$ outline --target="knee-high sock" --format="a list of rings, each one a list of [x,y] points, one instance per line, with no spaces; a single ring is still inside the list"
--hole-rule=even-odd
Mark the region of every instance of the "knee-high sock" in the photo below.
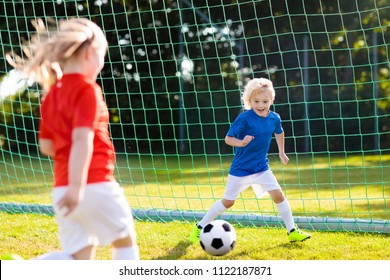
[[[61,251],[57,251],[59,252],[50,252],[43,255],[39,256],[33,260],[73,260],[75,259],[71,256]]]
[[[203,227],[213,220],[219,215],[228,209],[223,205],[222,200],[218,200],[220,201],[215,202],[208,211],[202,219],[198,224],[199,226]]]
[[[283,220],[287,230],[289,232],[293,229],[295,225],[291,209],[289,203],[287,199],[284,200],[284,201],[278,204],[276,204],[278,211],[279,214]]]
[[[137,245],[133,245],[135,246],[130,247],[112,248],[112,259],[115,260],[138,260],[140,259],[139,254],[139,249]]]

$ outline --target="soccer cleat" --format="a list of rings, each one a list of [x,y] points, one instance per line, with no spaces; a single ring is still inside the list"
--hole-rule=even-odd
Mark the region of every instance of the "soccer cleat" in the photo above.
[[[296,226],[288,233],[288,238],[290,242],[302,242],[310,238],[311,236],[311,235],[302,231]]]
[[[200,241],[200,237],[201,227],[196,224],[193,227],[192,231],[188,239],[191,243],[195,243]]]

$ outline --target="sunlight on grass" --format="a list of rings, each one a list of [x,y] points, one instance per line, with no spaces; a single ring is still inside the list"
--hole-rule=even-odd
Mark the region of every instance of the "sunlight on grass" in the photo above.
[[[282,165],[276,155],[269,155],[271,168],[278,179],[291,205],[295,215],[310,216],[323,216],[381,219],[390,220],[389,205],[390,200],[390,155],[343,155],[299,156],[290,156],[289,165]],[[118,157],[116,173],[116,178],[124,188],[130,204],[134,208],[201,211],[205,211],[218,199],[223,196],[229,167],[231,162],[231,156],[194,156],[161,155],[157,156],[144,156]],[[0,171],[2,188],[0,202],[7,202],[39,204],[51,204],[52,162],[45,158],[18,157],[5,158],[0,163]],[[237,212],[259,213],[275,215],[277,212],[270,198],[257,199],[249,188],[236,203],[232,211]]]
[[[191,230],[192,224],[180,222],[170,222],[164,223],[135,221],[137,236],[142,260],[211,260],[215,259],[230,260],[369,260],[390,260],[390,236],[385,234],[371,234],[340,232],[311,232],[313,238],[303,243],[289,243],[286,237],[285,229],[280,228],[250,227],[244,227],[234,224],[237,234],[237,243],[232,252],[222,257],[213,257],[205,253],[198,244],[188,244],[187,238]],[[20,255],[26,259],[32,258],[50,251],[61,250],[57,235],[57,225],[53,217],[43,215],[23,214],[12,214],[0,213],[1,230],[0,235],[0,256],[11,253]],[[111,258],[110,247],[98,247],[96,259],[106,260]]]

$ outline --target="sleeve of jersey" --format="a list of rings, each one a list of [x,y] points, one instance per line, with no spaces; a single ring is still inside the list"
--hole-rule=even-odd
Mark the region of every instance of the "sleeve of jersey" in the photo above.
[[[42,119],[40,119],[39,122],[39,129],[38,138],[41,139],[49,139],[51,138],[49,133],[46,128]]]
[[[276,117],[276,124],[274,132],[276,134],[280,134],[284,132],[281,121],[280,115],[275,113]]]
[[[244,119],[243,121],[242,115],[239,115],[233,123],[227,133],[227,136],[238,138],[243,129],[244,123]]]
[[[80,97],[78,98],[74,108],[73,121],[73,127],[88,127],[93,129],[97,121],[98,111],[99,105],[98,107],[99,102],[98,95],[95,91],[96,90],[92,87],[87,87],[83,89],[80,93]]]

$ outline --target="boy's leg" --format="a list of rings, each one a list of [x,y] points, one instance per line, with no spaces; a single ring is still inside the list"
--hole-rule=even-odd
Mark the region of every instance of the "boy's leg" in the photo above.
[[[279,214],[282,219],[283,220],[287,230],[289,232],[294,228],[295,224],[292,213],[291,208],[287,199],[285,199],[281,202],[276,204],[278,211]]]
[[[303,241],[308,240],[311,236],[311,235],[300,230],[298,228],[295,224],[292,213],[291,208],[288,201],[284,196],[283,192],[280,190],[272,190],[274,191],[269,191],[270,194],[276,204],[278,211],[279,214],[284,222],[285,225],[288,232],[288,238],[290,242]]]
[[[213,220],[222,213],[227,210],[227,209],[222,202],[222,200],[218,200],[220,201],[215,202],[202,219],[202,220],[197,223],[193,228],[191,233],[189,237],[189,241],[192,243],[198,242],[201,230],[206,225]]]
[[[207,225],[207,224],[213,220],[218,216],[228,209],[220,199],[219,201],[215,202],[202,219],[202,220],[198,222],[198,226],[199,226],[202,228]]]
[[[198,242],[201,230],[205,226],[229,208],[233,206],[235,200],[240,193],[250,186],[251,176],[240,177],[234,176],[229,174],[225,191],[224,195],[222,200],[215,202],[202,219],[202,220],[195,225],[194,226],[190,235],[189,240],[192,243]]]

